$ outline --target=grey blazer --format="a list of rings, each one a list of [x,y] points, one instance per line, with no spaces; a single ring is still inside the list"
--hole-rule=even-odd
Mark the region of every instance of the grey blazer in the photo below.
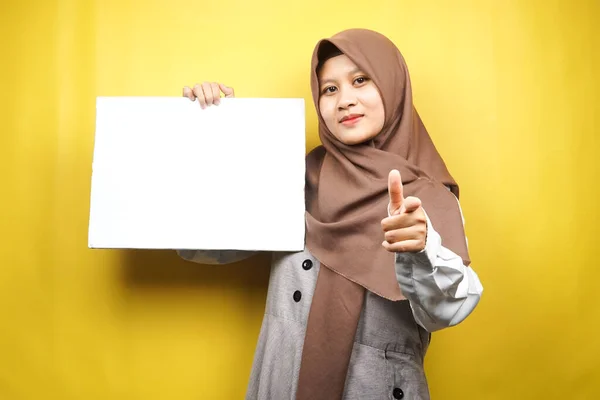
[[[409,300],[392,302],[367,291],[356,334],[343,399],[408,399],[413,400],[430,399],[423,364],[430,338],[430,332],[457,324],[466,318],[476,306],[483,290],[476,273],[470,267],[464,266],[460,257],[442,246],[440,238],[428,220],[429,226],[426,249],[419,253],[397,253],[395,259],[396,277],[403,293]],[[246,400],[294,400],[307,321],[320,265],[319,261],[306,249],[301,252],[289,253],[273,252],[272,264],[264,317],[255,353],[246,396]],[[253,252],[207,250],[178,250],[178,255],[187,260],[204,264],[220,264],[238,261],[251,256]]]

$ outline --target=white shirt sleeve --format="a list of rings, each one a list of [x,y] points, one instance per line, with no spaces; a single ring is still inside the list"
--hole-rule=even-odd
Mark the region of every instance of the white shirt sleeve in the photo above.
[[[428,230],[425,250],[418,253],[396,253],[395,269],[398,282],[403,293],[408,298],[416,322],[426,330],[431,332],[456,325],[465,319],[474,309],[479,301],[483,291],[483,287],[475,271],[470,267],[464,265],[462,258],[442,245],[441,237],[435,230],[427,215]]]
[[[232,250],[176,250],[178,255],[185,260],[201,264],[219,265],[232,263],[246,259],[257,254],[257,252]]]

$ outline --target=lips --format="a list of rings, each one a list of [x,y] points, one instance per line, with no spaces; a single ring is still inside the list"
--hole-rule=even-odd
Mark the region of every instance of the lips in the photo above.
[[[350,128],[355,126],[358,125],[364,116],[359,114],[353,114],[345,116],[340,120],[340,124],[347,128]]]
[[[350,122],[357,119],[362,117],[364,115],[360,114],[351,114],[344,116],[339,122],[341,123],[346,122]]]

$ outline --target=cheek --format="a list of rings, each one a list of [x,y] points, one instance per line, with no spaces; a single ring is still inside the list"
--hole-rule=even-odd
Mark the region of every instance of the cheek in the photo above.
[[[329,130],[332,132],[335,126],[334,121],[335,123],[335,117],[334,106],[331,101],[327,98],[322,98],[319,103],[319,110]]]
[[[385,120],[385,112],[383,102],[381,97],[379,93],[375,87],[373,87],[369,94],[368,98],[368,102],[370,111],[370,113],[373,117],[373,121],[375,125],[377,125],[380,129],[383,127]]]
[[[378,109],[377,118],[377,122],[378,130],[381,130],[383,127],[385,123],[385,114],[383,105],[382,103]]]

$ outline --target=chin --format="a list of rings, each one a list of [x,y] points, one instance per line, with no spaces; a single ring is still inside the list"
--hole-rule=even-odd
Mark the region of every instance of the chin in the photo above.
[[[372,139],[375,135],[357,135],[353,134],[355,135],[345,135],[337,136],[339,140],[343,143],[347,145],[356,145],[361,144],[367,142]]]
[[[365,140],[359,140],[356,139],[352,140],[344,140],[343,143],[347,145],[357,145],[365,142]]]

